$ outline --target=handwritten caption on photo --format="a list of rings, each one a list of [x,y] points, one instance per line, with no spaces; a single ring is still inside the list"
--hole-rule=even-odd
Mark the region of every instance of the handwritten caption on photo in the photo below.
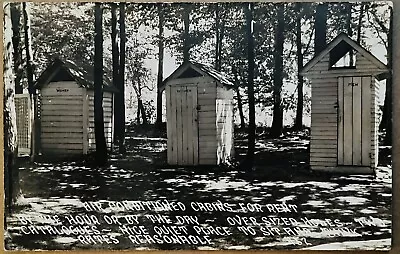
[[[84,202],[80,213],[72,215],[48,214],[42,214],[34,216],[17,216],[20,223],[20,233],[26,235],[46,235],[75,237],[78,242],[85,245],[102,244],[119,244],[122,238],[127,238],[131,244],[138,246],[149,244],[166,244],[212,246],[216,238],[236,236],[240,235],[252,238],[261,237],[268,238],[272,241],[282,241],[290,245],[310,245],[306,238],[318,235],[322,237],[361,236],[357,231],[357,227],[374,226],[383,226],[384,222],[375,218],[357,218],[350,222],[337,219],[325,218],[313,219],[302,215],[298,206],[294,204],[280,203],[263,204],[253,203],[193,202],[187,203],[163,200],[155,201],[102,201]],[[217,219],[217,213],[224,213],[221,219]],[[179,213],[179,215],[172,215],[168,213]]]

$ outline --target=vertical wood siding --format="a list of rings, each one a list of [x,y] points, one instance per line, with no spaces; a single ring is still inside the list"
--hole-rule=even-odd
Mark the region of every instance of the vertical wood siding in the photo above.
[[[197,111],[198,101],[198,88],[199,78],[185,78],[171,81],[166,87],[167,127],[167,151],[168,163],[172,165],[199,165],[199,126],[198,122],[199,116]]]
[[[180,85],[168,86],[166,87],[167,109],[167,147],[168,163],[172,165],[198,165],[198,131],[196,107],[197,107],[197,86],[190,84],[188,85]]]
[[[197,77],[195,78],[190,78],[171,80],[166,86],[167,122],[167,133],[168,139],[167,143],[168,163],[174,165],[179,165],[190,164],[191,158],[185,159],[185,152],[188,148],[184,144],[193,144],[193,152],[199,157],[192,159],[202,165],[215,165],[218,163],[225,162],[233,155],[233,92],[226,89],[218,87],[216,81],[209,77]],[[179,96],[177,90],[192,86],[197,90],[196,98],[189,97],[189,92],[186,97]],[[185,128],[180,128],[175,125],[180,122]],[[188,108],[181,106],[186,104]],[[197,135],[192,134],[193,130]],[[190,110],[191,102],[193,104]],[[188,127],[192,124],[192,128]]]

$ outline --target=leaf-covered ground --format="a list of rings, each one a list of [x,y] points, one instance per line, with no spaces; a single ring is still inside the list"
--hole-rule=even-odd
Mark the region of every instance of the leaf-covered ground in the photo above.
[[[127,155],[113,154],[109,166],[104,168],[92,168],[83,162],[39,162],[32,164],[25,162],[20,165],[22,196],[12,214],[7,217],[6,245],[8,249],[87,249],[91,248],[112,249],[300,249],[304,248],[317,249],[390,249],[391,225],[391,169],[388,148],[381,149],[381,160],[376,176],[351,176],[329,175],[308,171],[308,141],[302,133],[279,139],[259,139],[257,143],[256,164],[252,171],[243,172],[234,167],[172,167],[166,165],[166,139],[160,138],[136,137],[132,135],[127,137]],[[74,235],[24,235],[21,231],[21,223],[18,218],[32,218],[34,225],[40,225],[45,222],[38,215],[82,215],[87,213],[83,206],[83,202],[92,201],[122,201],[131,200],[149,201],[164,200],[181,202],[188,206],[192,202],[214,203],[219,201],[236,205],[243,203],[259,204],[263,206],[263,211],[243,213],[238,209],[233,212],[196,212],[190,209],[184,212],[159,212],[170,216],[183,215],[198,216],[201,226],[230,226],[227,222],[227,218],[237,216],[252,217],[259,223],[264,218],[290,218],[300,222],[306,218],[320,225],[320,227],[300,223],[297,228],[302,231],[295,236],[274,234],[262,234],[261,225],[250,225],[256,230],[256,234],[247,236],[233,227],[229,236],[221,236],[211,235],[212,244],[203,245],[183,244],[134,244],[126,237],[122,237],[117,225],[100,225],[99,229],[102,233],[119,239],[119,244],[81,244]],[[278,203],[296,204],[299,211],[281,214],[274,213],[266,209],[265,205]],[[323,225],[327,229],[326,220],[340,222],[340,228],[346,228],[350,231],[338,231],[337,223],[334,232],[320,232],[319,228]],[[105,210],[88,212],[99,217],[105,215],[130,215],[132,211]],[[242,159],[245,152],[246,141],[239,137],[236,142],[236,155],[238,160]],[[148,220],[142,220],[140,224],[152,228]],[[141,216],[155,212],[133,212]],[[285,225],[276,226],[282,233]]]

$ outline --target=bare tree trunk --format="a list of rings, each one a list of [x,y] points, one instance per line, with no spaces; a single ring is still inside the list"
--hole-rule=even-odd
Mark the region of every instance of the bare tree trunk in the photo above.
[[[15,76],[15,94],[23,94],[23,88],[21,80],[23,75],[22,60],[22,56],[21,33],[21,3],[11,3],[11,15],[13,35],[12,37],[13,47],[14,52],[13,53],[14,70]]]
[[[221,20],[221,9],[217,2],[215,5],[215,12],[216,32],[216,39],[215,58],[215,69],[219,71],[221,71],[222,65],[222,44],[224,35],[225,27],[225,22]]]
[[[183,62],[185,62],[189,61],[190,57],[190,41],[189,43],[190,37],[189,31],[190,21],[190,8],[189,3],[185,3],[184,5],[183,14],[184,31],[183,40]]]
[[[315,38],[314,43],[315,41],[314,49],[315,55],[316,55],[322,51],[326,46],[326,36],[327,24],[328,4],[326,3],[322,3],[317,6],[316,12],[315,23]]]
[[[143,102],[141,99],[137,102],[139,102],[138,104],[140,112],[141,112],[142,121],[143,125],[147,125],[148,124],[147,117],[143,103]]]
[[[220,57],[221,53],[220,44],[220,12],[219,5],[217,2],[215,5],[215,18],[216,30],[216,39],[215,58],[215,66],[214,66],[216,70],[220,71],[221,66],[220,65]]]
[[[390,73],[389,76],[386,81],[386,87],[384,107],[384,112],[385,116],[386,117],[382,116],[382,121],[385,120],[386,133],[384,141],[384,145],[392,145],[392,90],[393,80],[392,73]],[[391,7],[390,12],[390,23],[388,35],[388,69],[391,70],[393,65],[393,29],[393,10]]]
[[[138,102],[137,117],[137,123],[139,126],[140,122],[140,118],[142,119],[142,123],[143,125],[147,125],[148,123],[146,114],[145,109],[143,104],[142,95],[142,88],[140,84],[140,78],[137,78],[137,87],[135,90],[137,97]]]
[[[111,35],[112,57],[112,71],[113,85],[118,88],[120,86],[119,81],[119,50],[117,38],[117,3],[111,3]],[[114,113],[114,135],[115,139],[114,141],[118,146],[120,140],[121,126],[124,123],[121,123],[121,119],[120,115],[121,111],[121,99],[123,99],[120,92],[115,95],[115,99],[114,106],[115,108]]]
[[[164,48],[164,21],[163,4],[159,3],[157,7],[159,21],[158,28],[158,50],[159,48],[158,57],[158,66],[157,87],[157,99],[156,124],[159,126],[162,122],[162,93],[159,89],[161,88],[163,80],[163,70]]]
[[[16,117],[14,97],[15,95],[15,85],[12,53],[13,55],[12,32],[12,28],[10,8],[10,3],[4,5],[4,14],[3,18],[4,48],[3,68],[4,82],[4,108],[3,112],[4,122],[4,167],[5,201],[5,206],[10,213],[12,205],[19,193],[19,171],[15,164],[17,157],[17,136]]]
[[[98,166],[104,166],[107,162],[107,150],[105,137],[104,132],[104,127],[103,100],[103,42],[102,19],[102,8],[101,3],[96,2],[95,5],[95,44],[94,67],[94,73],[97,73],[94,77],[94,113],[95,127],[96,157],[96,162]]]
[[[346,10],[346,27],[347,33],[350,38],[353,36],[352,21],[352,3],[348,2],[346,4],[345,2]],[[354,65],[354,61],[353,56],[354,58],[354,52],[351,50],[349,53],[350,57],[349,61],[349,65],[352,66]]]
[[[241,96],[240,91],[240,81],[238,80],[237,71],[235,67],[232,67],[232,71],[233,71],[235,85],[236,95],[238,103],[238,107],[240,120],[241,124],[240,126],[241,129],[245,129],[245,122],[243,110],[243,105]]]
[[[252,170],[254,164],[255,142],[256,136],[255,113],[255,108],[254,85],[254,71],[255,67],[254,44],[254,40],[252,26],[253,19],[254,3],[248,3],[245,8],[246,22],[247,50],[248,66],[248,84],[249,116],[248,139],[248,148],[245,160],[241,163],[241,168],[247,170]]]
[[[277,20],[277,24],[275,32],[275,40],[274,63],[275,61],[274,70],[274,79],[273,96],[274,100],[273,113],[273,120],[270,133],[272,137],[278,137],[282,134],[283,122],[283,109],[281,103],[281,90],[283,83],[283,55],[284,33],[284,4],[280,3],[278,6]]]
[[[125,17],[125,10],[126,4],[122,2],[119,4],[120,24],[120,48],[119,81],[119,87],[118,85],[119,93],[119,107],[120,113],[119,115],[120,119],[119,119],[121,126],[120,125],[119,142],[119,153],[126,153],[125,142],[125,62],[126,40]]]
[[[137,112],[136,117],[136,121],[137,125],[140,125],[140,121],[141,111],[140,106],[141,100],[138,98]]]
[[[360,44],[361,44],[362,29],[364,13],[366,7],[365,3],[361,3],[360,6],[360,12],[358,21],[357,32],[357,43]]]
[[[302,43],[301,39],[302,35],[301,28],[301,3],[296,3],[296,11],[298,15],[297,14],[296,21],[296,36],[297,58],[297,67],[298,73],[297,98],[298,98],[297,103],[296,115],[294,127],[295,130],[301,130],[303,127],[303,107],[304,103],[303,92],[303,82],[304,84],[303,76],[299,74],[303,67],[303,62]]]
[[[24,2],[22,4],[23,7],[24,25],[25,49],[26,53],[26,67],[28,86],[28,90],[30,95],[35,95],[36,93],[35,89],[34,88],[34,75],[32,61],[32,53],[31,42],[30,19],[29,8],[28,3]]]

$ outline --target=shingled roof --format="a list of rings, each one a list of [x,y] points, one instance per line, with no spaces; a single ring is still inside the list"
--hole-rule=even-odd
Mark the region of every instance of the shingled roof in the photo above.
[[[94,69],[89,67],[77,66],[79,65],[70,60],[61,59],[60,57],[56,57],[49,65],[41,74],[35,83],[35,89],[41,89],[45,85],[51,82],[56,75],[61,71],[66,71],[72,79],[76,81],[80,87],[92,90],[94,89]],[[118,92],[118,90],[105,75],[103,78],[103,90],[111,92]]]
[[[164,89],[167,82],[171,80],[179,78],[183,78],[182,76],[186,71],[190,70],[193,72],[197,73],[198,76],[208,76],[219,82],[220,84],[229,88],[233,88],[235,86],[234,85],[225,74],[214,69],[212,66],[196,62],[190,61],[184,63],[180,66],[168,77],[163,81],[163,85],[158,89],[162,90]]]

